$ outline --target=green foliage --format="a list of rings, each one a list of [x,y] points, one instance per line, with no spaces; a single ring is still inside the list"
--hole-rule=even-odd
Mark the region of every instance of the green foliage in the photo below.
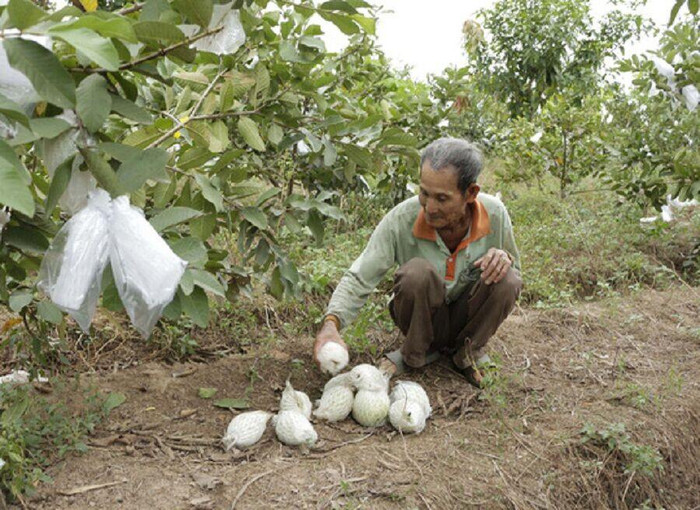
[[[17,291],[30,296],[42,252],[65,219],[59,198],[70,180],[69,165],[89,172],[112,196],[128,193],[132,203],[142,208],[169,244],[188,256],[189,269],[166,316],[174,320],[183,313],[200,326],[206,326],[210,316],[207,292],[234,299],[241,284],[252,276],[266,274],[267,287],[274,296],[299,295],[299,274],[277,238],[286,233],[303,233],[322,243],[325,218],[341,218],[333,188],[388,191],[395,201],[406,196],[405,182],[412,176],[418,157],[415,126],[435,126],[419,107],[430,103],[427,87],[413,84],[390,70],[388,61],[374,45],[374,10],[363,2],[327,2],[317,7],[309,0],[292,4],[282,0],[238,3],[237,8],[209,2],[154,2],[115,12],[116,2],[104,4],[111,12],[87,13],[69,6],[57,17],[24,0],[12,0],[3,28],[20,28],[23,32],[5,31],[1,41],[11,66],[25,76],[42,100],[18,104],[0,95],[0,126],[8,142],[0,141],[0,203],[14,210],[0,246],[0,303],[7,303]],[[353,37],[341,55],[326,52],[315,13]],[[241,260],[235,261],[216,245],[217,235],[229,231]],[[228,39],[245,34],[244,45],[216,52],[217,38]],[[25,34],[53,38],[48,48],[26,38]],[[59,118],[66,110],[78,114],[75,120]],[[193,24],[187,34],[176,27],[184,22]],[[108,285],[104,295],[114,294]]]
[[[541,184],[542,177],[547,174],[555,177],[559,185],[559,196],[564,200],[573,186],[589,175],[601,175],[611,162],[604,138],[611,134],[612,126],[602,118],[604,100],[602,95],[591,95],[578,100],[570,94],[556,94],[551,96],[531,118],[522,117],[511,121],[504,147],[504,168],[498,175],[503,182],[523,182],[536,181]]]
[[[614,114],[621,133],[620,172],[611,177],[620,194],[631,200],[643,203],[650,203],[658,208],[665,200],[667,194],[684,199],[700,199],[700,157],[692,141],[700,138],[700,125],[697,121],[697,91],[700,86],[700,57],[697,52],[700,41],[697,20],[695,16],[666,30],[661,39],[661,45],[655,56],[657,64],[649,57],[633,57],[620,63],[620,70],[633,74],[636,93],[630,100],[618,102]],[[692,99],[693,89],[696,97]]]
[[[561,306],[582,298],[590,299],[624,293],[647,285],[662,289],[678,278],[673,269],[681,269],[685,254],[690,257],[700,218],[690,222],[663,223],[653,228],[640,224],[641,212],[635,207],[619,203],[612,192],[598,192],[583,200],[583,193],[563,202],[549,191],[553,181],[543,180],[543,190],[518,186],[504,189],[504,200],[511,215],[522,260],[525,284],[520,301],[538,306]],[[690,272],[684,274],[693,282],[695,276]]]
[[[657,472],[664,472],[663,459],[658,450],[648,445],[640,445],[633,442],[627,433],[624,423],[613,423],[604,428],[597,428],[593,423],[586,423],[580,432],[581,436],[581,443],[589,443],[607,449],[608,453],[619,457],[627,474],[638,473],[644,476],[651,477]]]
[[[6,385],[0,387],[0,458],[7,463],[0,471],[0,489],[6,494],[21,501],[23,495],[32,493],[37,482],[51,481],[43,470],[46,466],[70,452],[86,452],[85,436],[117,405],[112,395],[105,399],[95,392],[83,389],[76,383],[62,384],[55,381],[54,394],[60,394],[60,398],[50,400],[40,396],[27,386],[10,387]]]
[[[508,107],[512,117],[531,117],[551,96],[568,88],[574,88],[584,95],[586,91],[595,89],[601,78],[599,72],[606,57],[612,56],[631,38],[640,35],[643,18],[638,15],[623,14],[621,10],[613,10],[596,23],[592,19],[589,1],[559,0],[547,0],[535,2],[529,0],[503,1],[495,3],[490,9],[481,11],[478,15],[484,28],[471,21],[466,23],[464,29],[466,51],[471,61],[470,65],[482,83],[482,88],[496,94]]]

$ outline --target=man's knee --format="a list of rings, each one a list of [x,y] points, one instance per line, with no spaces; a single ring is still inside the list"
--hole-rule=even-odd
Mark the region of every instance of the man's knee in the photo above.
[[[519,296],[522,289],[522,280],[518,271],[510,267],[505,277],[498,282],[491,285],[491,292],[494,297],[506,303],[514,304]]]
[[[397,271],[394,279],[395,285],[394,289],[395,293],[424,293],[431,290],[444,289],[444,284],[431,263],[424,259],[420,258],[413,258],[401,266]]]

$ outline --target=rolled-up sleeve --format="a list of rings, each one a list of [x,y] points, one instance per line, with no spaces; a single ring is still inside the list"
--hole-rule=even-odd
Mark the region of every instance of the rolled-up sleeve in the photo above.
[[[371,236],[366,248],[345,273],[341,279],[332,296],[326,311],[326,315],[332,314],[339,317],[342,328],[353,321],[371,293],[396,261],[396,235],[395,230],[392,226],[392,218],[388,214],[381,221]]]

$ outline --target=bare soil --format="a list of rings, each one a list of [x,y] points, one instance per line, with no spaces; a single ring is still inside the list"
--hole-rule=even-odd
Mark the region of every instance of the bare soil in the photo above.
[[[430,397],[435,412],[422,435],[402,437],[389,427],[366,430],[349,419],[337,424],[315,423],[321,441],[309,452],[279,444],[270,425],[261,442],[246,451],[225,452],[219,442],[234,412],[211,405],[217,398],[248,398],[252,409],[275,411],[285,380],[318,399],[326,379],[311,362],[311,337],[284,338],[242,348],[234,337],[209,340],[229,349],[229,354],[218,359],[174,365],[148,359],[138,339],[107,340],[109,346],[92,345],[90,366],[97,369],[82,376],[83,383],[126,395],[126,399],[89,439],[90,450],[85,455],[73,455],[48,469],[54,483],[44,484],[28,504],[34,509],[355,508],[544,508],[693,508],[700,506],[700,318],[699,289],[681,286],[666,292],[651,291],[559,309],[517,309],[504,324],[491,343],[492,352],[500,358],[500,372],[493,387],[477,393],[444,360],[404,377],[422,383]],[[623,422],[633,444],[650,446],[661,453],[663,468],[650,476],[628,469],[635,454],[593,443],[582,443],[581,428],[588,422],[600,430]],[[208,387],[219,390],[213,399],[199,398],[198,389]],[[381,349],[399,345],[397,336],[382,336]],[[351,358],[351,363],[374,361],[367,355]]]

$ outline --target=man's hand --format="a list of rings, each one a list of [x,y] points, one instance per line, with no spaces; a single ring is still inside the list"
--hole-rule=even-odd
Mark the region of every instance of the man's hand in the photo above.
[[[474,262],[474,265],[482,269],[481,279],[487,285],[498,282],[504,278],[512,264],[509,255],[503,250],[495,248],[490,248],[486,254]]]
[[[347,347],[342,339],[334,322],[329,320],[324,322],[316,337],[313,356],[314,360],[320,369],[320,363],[318,359],[318,354],[321,348],[328,342],[334,342],[342,346],[347,352]]]

